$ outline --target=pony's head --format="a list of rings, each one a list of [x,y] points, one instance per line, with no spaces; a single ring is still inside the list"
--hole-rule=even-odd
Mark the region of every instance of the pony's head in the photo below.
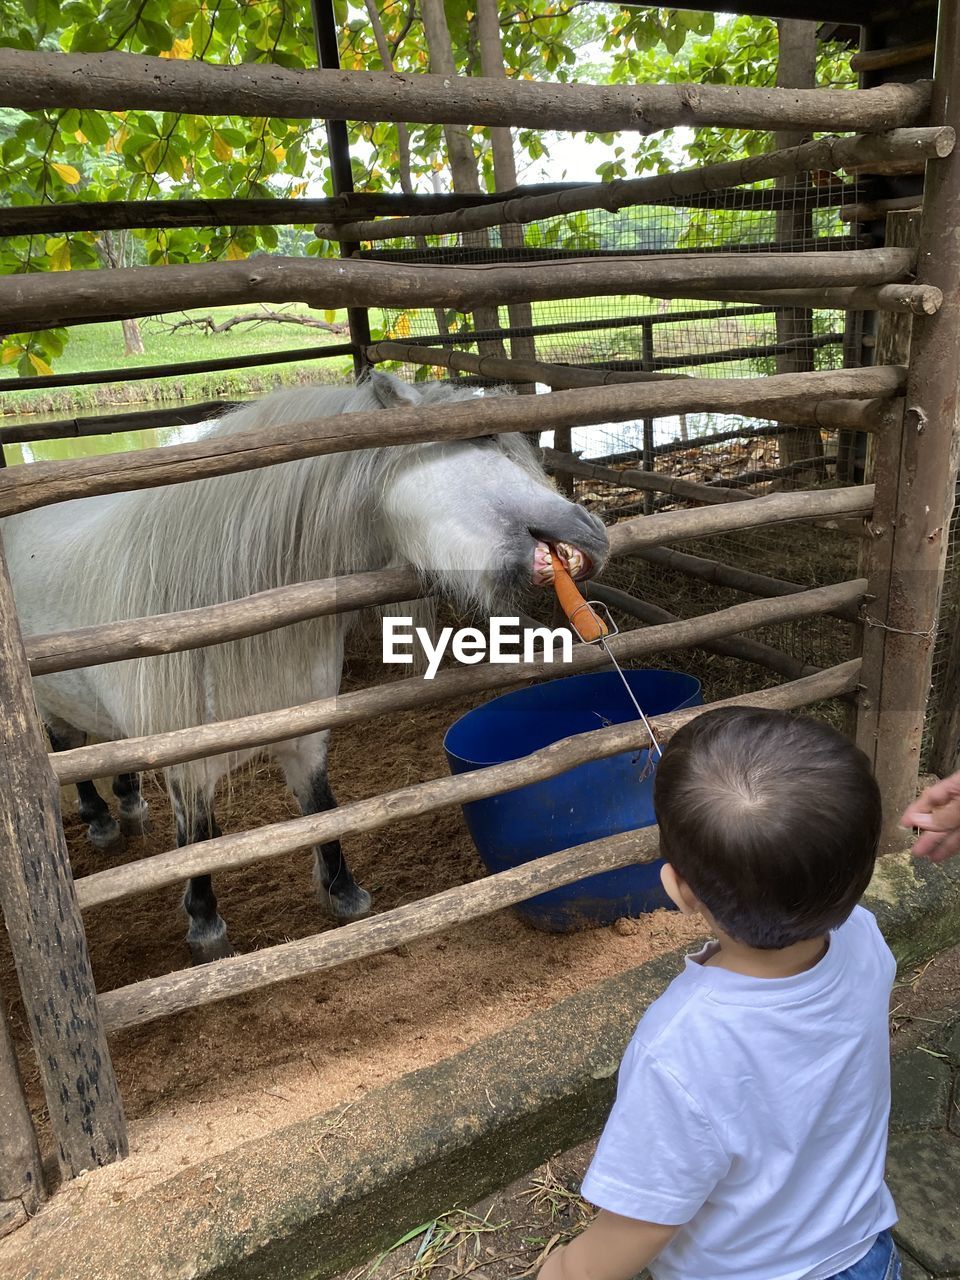
[[[529,438],[515,433],[459,441],[424,444],[402,452],[384,489],[380,509],[385,535],[396,555],[412,565],[461,604],[491,607],[529,585],[544,586],[553,580],[549,546],[555,547],[573,577],[583,578],[600,572],[608,556],[608,538],[601,520],[559,494],[545,474]],[[472,398],[472,393],[439,383],[410,384],[376,372],[367,383],[383,407],[406,407]]]

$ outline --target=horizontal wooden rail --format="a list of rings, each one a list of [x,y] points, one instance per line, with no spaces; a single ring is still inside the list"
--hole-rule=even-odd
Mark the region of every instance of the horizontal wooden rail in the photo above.
[[[741,86],[665,84],[623,87],[546,83],[516,79],[323,70],[298,71],[274,65],[247,64],[227,66],[114,52],[75,54],[4,49],[0,51],[0,106],[34,110],[68,107],[121,111],[139,109],[208,115],[494,125],[541,129],[651,132],[680,125],[714,125],[772,130],[795,129],[825,132],[876,131],[923,123],[929,111],[931,83],[891,84],[863,90],[745,88]]]
[[[926,40],[912,44],[895,47],[863,50],[853,54],[850,60],[850,69],[858,73],[869,73],[909,64],[921,60],[932,59],[935,47],[935,40]]]
[[[817,399],[884,398],[901,392],[906,372],[896,365],[741,379],[691,379],[585,388],[517,398],[493,397],[432,406],[350,413],[207,439],[195,443],[58,462],[39,462],[0,473],[0,517],[75,498],[178,483],[337,452],[442,439],[460,439],[512,431],[537,431],[702,411],[724,411],[776,418],[780,412],[811,412]]]
[[[819,669],[769,645],[744,636],[704,641],[696,647],[707,652],[749,663],[777,673],[790,680],[815,674]],[[665,609],[615,588],[591,580],[586,587],[587,599],[598,601],[648,625],[663,625],[680,621],[679,617]]]
[[[368,345],[365,349],[367,359],[373,364],[392,362],[412,363],[422,366],[444,367],[453,371],[477,374],[487,378],[510,383],[538,383],[557,390],[681,379],[684,374],[640,371],[618,371],[488,355],[479,356],[449,348],[429,348],[417,343],[405,343],[386,340]]]
[[[60,387],[129,382],[187,376],[204,373],[336,358],[352,356],[354,349],[352,344],[331,344],[240,356],[220,357],[203,360],[151,365],[29,377],[11,377],[0,380],[0,390],[4,395],[14,392]]]
[[[609,530],[610,551],[613,556],[636,554],[639,550],[687,539],[801,520],[816,520],[867,515],[873,509],[874,485],[864,485],[845,488],[780,493],[708,508],[669,512],[622,522]]]
[[[781,466],[771,467],[761,465],[721,479],[706,482],[707,488],[735,489],[741,486],[750,486],[797,475],[804,472],[822,472],[827,467],[837,465],[837,454],[818,454],[804,458],[796,459]]]
[[[773,597],[794,594],[809,589],[803,585],[787,581],[667,547],[652,547],[636,552],[637,557],[650,563],[688,575],[709,583],[759,597]],[[849,622],[857,622],[859,618],[859,605],[848,605],[829,611],[830,615]]]
[[[164,767],[191,759],[261,746],[399,710],[407,710],[490,689],[526,683],[558,673],[556,665],[537,662],[508,667],[500,664],[450,670],[427,682],[414,678],[264,713],[142,737],[90,745],[50,755],[50,764],[62,785],[91,778]],[[624,660],[678,648],[760,626],[812,616],[855,603],[863,596],[864,582],[857,580],[773,600],[752,601],[704,616],[624,634],[610,642],[615,653]],[[607,665],[603,653],[593,648],[578,647],[563,671],[593,670]],[[669,515],[700,515],[695,511]],[[648,517],[648,523],[668,517]]]
[[[675,438],[656,445],[653,450],[653,458],[689,450],[709,448],[732,440],[760,439],[815,426],[827,431],[845,430],[877,433],[900,427],[905,400],[900,395],[882,400],[822,400],[808,404],[792,403],[776,408],[776,419],[756,425],[738,424],[728,429],[696,436],[692,439]],[[641,450],[635,446],[608,454],[591,457],[589,462],[603,466],[637,462]]]
[[[670,292],[672,296],[712,288],[723,291],[889,284],[907,279],[914,267],[915,251],[894,247],[846,251],[748,254],[720,253],[580,259],[456,267],[391,264],[371,260],[300,258],[265,255],[243,261],[0,276],[0,311],[9,330],[22,331],[98,316],[115,318],[153,315],[177,309],[260,303],[304,302],[321,310],[358,306],[417,308],[441,306],[464,311],[516,302],[548,301],[576,297]]]
[[[196,200],[90,201],[74,200],[30,207],[0,208],[0,236],[68,233],[139,228],[212,227],[251,225],[311,225],[320,220],[347,220],[362,216],[408,214],[418,212],[438,212],[530,194],[541,195],[587,183],[545,183],[528,185],[496,193],[432,193],[348,192],[338,196],[315,199],[264,198]]]
[[[141,982],[99,996],[100,1007],[107,1030],[114,1031],[389,949],[499,909],[605,869],[656,858],[655,830],[647,830],[570,850],[328,932]],[[583,762],[643,748],[647,744],[645,726],[635,721],[563,739],[518,761],[422,784],[348,805],[330,813],[297,819],[238,836],[225,836],[77,881],[78,898],[84,907],[143,891],[149,883],[175,883],[191,874],[241,865],[311,846],[335,829],[338,834],[375,829],[453,804],[463,803],[561,774]],[[861,662],[854,660],[812,676],[715,704],[792,709],[850,692],[857,684]],[[659,740],[664,742],[684,724],[709,708],[691,708],[654,719],[653,725]]]
[[[521,196],[539,195],[593,185],[585,182],[527,184],[508,191],[473,193],[404,193],[360,191],[319,199],[254,199],[107,201],[74,200],[43,205],[0,209],[0,236],[46,235],[115,229],[236,226],[245,225],[296,225],[313,226],[322,221],[336,222],[351,221],[361,217],[416,215],[494,203]],[[793,208],[800,201],[805,209],[838,206],[854,194],[853,184],[836,183],[827,186],[749,190],[738,188],[664,199],[664,206],[720,209],[774,211]]]
[[[221,643],[321,616],[414,599],[423,594],[423,585],[412,569],[394,568],[277,588],[237,600],[175,613],[130,619],[67,631],[27,636],[24,640],[33,676],[182,650],[213,643]],[[644,529],[662,539],[707,536],[716,530],[716,521],[687,512],[680,530],[672,516],[660,518],[651,525],[644,521]],[[776,590],[777,579],[763,579],[772,589],[762,588],[757,594],[786,594]],[[623,536],[612,530],[614,549]],[[658,551],[640,553],[654,560]],[[799,495],[784,495],[790,504]],[[58,767],[63,767],[63,755],[56,757]],[[803,587],[779,584],[800,592]],[[546,450],[548,461],[556,451]],[[866,494],[862,488],[847,492]]]
[[[618,211],[626,207],[654,203],[665,198],[697,195],[744,184],[812,171],[834,171],[847,165],[902,158],[912,159],[948,156],[956,143],[953,129],[943,126],[845,138],[825,138],[797,146],[723,163],[682,169],[669,173],[604,183],[544,195],[520,197],[444,213],[392,219],[317,224],[316,235],[329,240],[364,242],[432,235],[456,234],[503,225],[516,225],[588,210]]]
[[[99,998],[107,1031],[113,1032],[309,973],[332,968],[403,945],[498,911],[538,894],[605,871],[655,861],[659,856],[659,829],[652,826],[581,845],[445,891],[337,929],[232,958],[246,962],[225,972],[208,965],[103,993]],[[203,983],[176,981],[179,976],[205,975]]]
[[[526,360],[520,361],[493,356],[477,357],[448,348],[429,348],[420,343],[400,343],[390,340],[373,343],[366,348],[367,357],[373,364],[394,361],[430,364],[431,353],[437,364],[459,371],[474,372],[486,377],[514,381],[534,380],[556,389],[588,385],[607,385],[619,381],[652,381],[665,376],[684,376],[667,371],[762,358],[804,350],[809,351],[843,343],[843,333],[817,334],[799,341],[760,343],[719,350],[653,357],[647,370],[611,367],[615,362],[572,364]],[[521,370],[527,370],[526,376],[521,378]],[[635,361],[622,362],[632,366]]]
[[[584,320],[564,321],[548,324],[510,325],[495,329],[458,329],[451,332],[431,334],[417,337],[417,343],[427,347],[466,344],[512,337],[545,336],[573,333],[580,333],[688,322],[709,319],[716,320],[732,317],[768,314],[776,308],[759,305],[706,308],[697,308],[681,311],[613,315]]]
[[[395,568],[285,586],[220,604],[173,613],[130,619],[62,632],[30,635],[24,639],[33,676],[221,643],[327,615],[415,599],[424,594],[422,581],[413,569]]]
[[[672,476],[663,472],[645,471],[634,468],[619,470],[599,466],[587,460],[576,459],[554,449],[543,449],[544,463],[547,470],[554,473],[598,481],[604,484],[672,495],[679,498],[710,504],[734,501],[753,501],[753,495],[720,485],[714,487]]]
[[[672,299],[677,297],[732,302],[758,303],[778,308],[791,307],[864,311],[890,311],[933,316],[940,308],[943,301],[942,291],[934,285],[901,283],[874,286],[856,286],[816,289],[775,287],[770,289],[735,288],[730,290],[696,286],[684,287],[682,292],[648,290],[649,295]]]
[[[0,426],[0,444],[15,444],[57,439],[116,434],[122,432],[160,429],[173,426],[195,425],[215,419],[236,406],[238,402],[213,400],[162,409],[85,416],[52,421],[28,423],[15,426]]]
[[[470,353],[412,343],[381,341],[366,348],[368,359],[373,363],[392,361],[447,368],[510,383],[539,382],[556,390],[590,386],[602,386],[687,377],[681,374],[651,373],[590,368],[493,356],[480,356]],[[903,402],[896,398],[891,400],[797,400],[779,405],[775,415],[778,422],[837,429],[880,432],[900,423]],[[695,439],[693,446],[718,442],[750,432],[733,430],[717,436]],[[691,446],[683,442],[668,442],[655,448],[655,455]],[[777,434],[772,428],[768,434]]]

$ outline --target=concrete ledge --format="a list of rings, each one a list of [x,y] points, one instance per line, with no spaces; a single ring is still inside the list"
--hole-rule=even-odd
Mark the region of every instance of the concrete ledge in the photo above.
[[[916,859],[904,852],[887,856],[880,860],[864,900],[865,904],[874,914],[901,968],[912,967],[939,952],[960,943],[960,856],[940,865],[924,859]]]
[[[79,1212],[47,1236],[36,1222],[0,1245],[0,1273],[38,1280],[173,1280],[324,1280],[392,1243],[409,1226],[459,1204],[468,1205],[531,1169],[555,1152],[597,1134],[612,1098],[618,1062],[639,1016],[678,971],[680,955],[674,952],[563,1001],[433,1067],[423,1069],[370,1093],[349,1108],[322,1114],[184,1172],[133,1201],[95,1215]],[[913,964],[960,939],[960,857],[944,868],[895,856],[884,860],[867,897],[902,965]]]

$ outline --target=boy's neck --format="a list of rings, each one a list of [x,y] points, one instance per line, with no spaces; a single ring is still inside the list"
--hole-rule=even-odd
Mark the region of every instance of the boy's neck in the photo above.
[[[823,958],[828,948],[828,936],[823,936],[798,942],[782,949],[764,950],[749,947],[731,938],[721,930],[717,929],[718,951],[711,955],[705,963],[713,967],[720,967],[746,976],[771,979],[795,976],[812,968]]]

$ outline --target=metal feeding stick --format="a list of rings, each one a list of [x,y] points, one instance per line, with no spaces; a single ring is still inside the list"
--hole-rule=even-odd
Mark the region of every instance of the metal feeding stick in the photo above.
[[[662,756],[662,751],[647,717],[640,706],[620,666],[607,641],[620,633],[608,609],[602,602],[588,602],[582,595],[552,546],[550,551],[554,572],[554,585],[558,600],[573,631],[583,643],[600,647],[618,675],[637,714],[646,729],[658,758]],[[581,620],[580,625],[576,622],[579,614]]]

